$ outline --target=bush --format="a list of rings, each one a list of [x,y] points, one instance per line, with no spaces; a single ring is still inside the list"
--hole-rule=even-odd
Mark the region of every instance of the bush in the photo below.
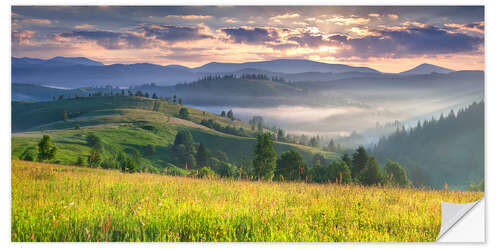
[[[215,176],[215,172],[211,169],[210,168],[205,166],[206,167],[201,168],[198,172],[198,177],[201,178],[214,178]]]
[[[218,165],[215,172],[222,177],[234,178],[238,177],[238,168],[235,166],[229,163],[221,161]]]
[[[179,111],[179,118],[185,119],[189,119],[189,114],[190,116],[188,109],[186,108],[181,108]]]
[[[91,133],[87,135],[86,140],[88,145],[93,148],[98,149],[102,149],[104,145],[101,138],[94,134],[95,133]]]
[[[118,165],[116,161],[114,161],[116,160],[112,158],[108,158],[104,160],[103,161],[101,165],[102,168],[107,169],[117,169],[118,167]]]
[[[387,160],[384,167],[385,174],[387,178],[387,182],[391,184],[392,185],[403,187],[407,187],[411,184],[408,178],[405,170],[400,164],[389,159],[387,159]]]
[[[21,155],[19,157],[20,160],[31,161],[36,161],[37,159],[37,152],[35,148],[31,147],[26,149],[25,149]]]
[[[168,163],[164,170],[164,173],[168,175],[179,176],[183,176],[181,177],[187,176],[188,172],[187,171],[172,164]]]
[[[83,166],[85,165],[84,160],[80,155],[77,159],[76,163],[74,163],[78,166]]]
[[[92,168],[100,168],[103,160],[100,153],[95,149],[93,149],[89,157],[88,158],[88,166]]]

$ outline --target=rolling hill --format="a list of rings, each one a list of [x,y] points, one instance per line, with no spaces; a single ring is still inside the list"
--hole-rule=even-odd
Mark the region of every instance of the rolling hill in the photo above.
[[[251,130],[249,124],[195,109],[164,101],[141,97],[117,96],[102,96],[60,100],[49,102],[12,102],[12,158],[18,158],[26,149],[35,148],[43,134],[51,135],[55,143],[59,148],[59,152],[53,162],[65,164],[74,164],[78,157],[87,157],[91,149],[86,143],[85,138],[89,133],[93,133],[101,137],[106,144],[115,151],[135,150],[143,155],[145,163],[157,168],[164,168],[166,164],[175,162],[171,147],[177,132],[181,130],[186,130],[190,131],[195,141],[203,143],[214,154],[220,150],[227,153],[230,162],[237,164],[244,158],[251,159],[255,142],[254,138],[231,135],[211,129],[200,124],[202,119],[211,119],[224,126],[232,126],[247,131]],[[320,153],[330,160],[339,156],[334,153],[323,152],[318,149],[299,145],[276,142],[274,148],[279,153],[292,149],[298,150],[309,163],[314,153]],[[176,115],[181,107],[187,108],[190,113],[190,120],[177,118]],[[156,144],[156,151],[152,154],[148,154],[146,149],[149,144]],[[64,121],[64,112],[68,113],[69,119]]]

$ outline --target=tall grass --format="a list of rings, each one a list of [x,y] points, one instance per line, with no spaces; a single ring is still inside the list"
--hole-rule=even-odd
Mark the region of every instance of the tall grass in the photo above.
[[[464,203],[474,201],[483,196],[482,192],[445,192],[441,190],[425,190],[353,186],[332,184],[272,183],[225,180],[211,180],[143,174],[128,174],[111,171],[18,161],[13,160],[12,165],[12,241],[382,241],[434,241],[439,233],[440,223],[440,201]]]

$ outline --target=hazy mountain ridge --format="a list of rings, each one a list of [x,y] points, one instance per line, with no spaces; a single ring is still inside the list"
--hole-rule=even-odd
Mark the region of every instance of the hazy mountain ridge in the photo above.
[[[450,69],[430,64],[426,63],[423,63],[409,70],[401,72],[400,74],[405,75],[415,75],[422,74],[441,73],[450,73],[456,71]]]
[[[236,75],[249,74],[263,74],[269,77],[279,77],[287,81],[298,82],[302,81],[323,82],[344,79],[371,77],[386,77],[408,75],[430,74],[434,72],[441,73],[452,73],[453,71],[437,66],[428,64],[397,74],[389,74],[365,67],[357,67],[341,64],[331,64],[305,60],[284,59],[268,61],[239,63],[226,63],[212,62],[196,68],[191,68],[180,65],[169,65],[165,66],[147,63],[105,65],[99,62],[82,57],[56,57],[46,60],[34,58],[20,58],[12,57],[12,82],[19,83],[30,83],[72,88],[101,85],[107,85],[123,87],[148,83],[155,83],[159,85],[167,86],[195,81],[207,75],[221,75],[232,74]]]

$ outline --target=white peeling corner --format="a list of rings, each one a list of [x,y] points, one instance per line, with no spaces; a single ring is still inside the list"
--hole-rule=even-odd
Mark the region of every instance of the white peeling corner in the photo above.
[[[475,202],[461,204],[442,202],[441,205],[441,227],[439,235],[437,239],[438,242],[484,242],[484,198],[483,198]],[[476,210],[475,206],[478,209],[480,209],[479,213],[471,213],[475,217],[466,219],[473,219],[465,225],[459,225],[461,220],[466,217],[471,210]],[[478,235],[474,239],[470,238],[471,235]],[[482,231],[482,237],[477,233]],[[482,206],[476,206],[481,202]],[[456,224],[457,228],[453,228]],[[465,236],[469,236],[468,238],[464,238]]]

